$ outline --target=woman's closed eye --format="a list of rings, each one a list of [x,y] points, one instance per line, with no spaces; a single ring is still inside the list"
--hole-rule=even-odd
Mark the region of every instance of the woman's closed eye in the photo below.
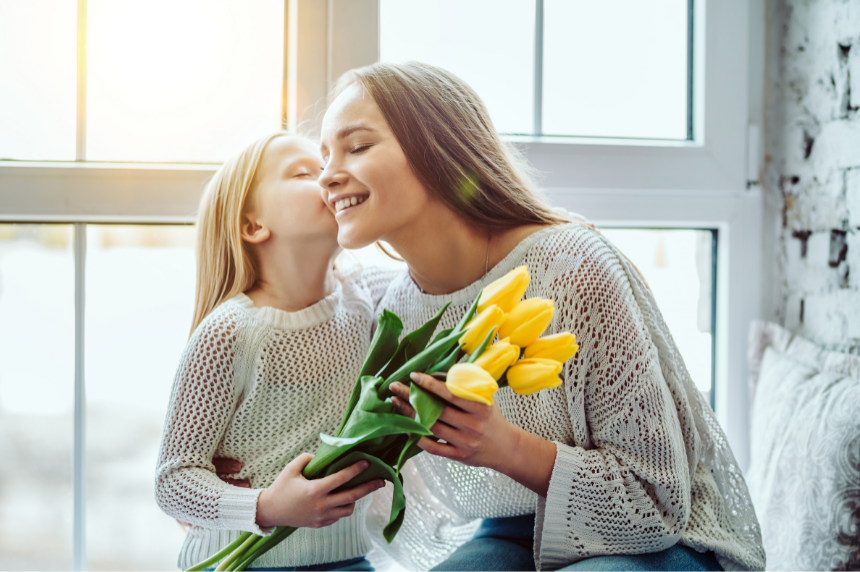
[[[370,144],[362,144],[354,147],[350,150],[351,155],[352,154],[358,154],[363,152],[373,146]]]

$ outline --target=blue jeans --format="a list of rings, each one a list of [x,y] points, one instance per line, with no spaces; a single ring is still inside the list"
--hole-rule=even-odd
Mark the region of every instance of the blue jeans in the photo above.
[[[250,571],[284,571],[307,572],[338,571],[374,572],[374,569],[366,558],[363,556],[338,562],[292,567],[263,567],[259,568],[253,567],[246,569]],[[213,571],[215,568],[208,568],[207,571]]]
[[[477,571],[482,570],[505,571],[535,571],[533,551],[535,515],[526,515],[517,517],[490,519],[484,519],[472,539],[459,547],[449,558],[431,570],[437,571]],[[697,571],[723,571],[713,552],[701,553],[686,547],[676,545],[660,552],[634,555],[602,556],[585,559],[560,569],[564,571],[669,571],[674,570]]]

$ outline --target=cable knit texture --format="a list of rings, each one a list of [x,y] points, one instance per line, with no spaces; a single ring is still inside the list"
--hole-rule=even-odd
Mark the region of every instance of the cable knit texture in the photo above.
[[[392,545],[379,548],[410,569],[432,568],[472,535],[476,519],[536,513],[535,558],[538,569],[554,569],[592,556],[654,552],[679,543],[700,551],[713,550],[725,569],[764,569],[765,562],[760,531],[743,476],[711,409],[694,385],[650,292],[630,263],[605,238],[585,226],[571,224],[544,228],[525,239],[481,281],[452,294],[439,296],[422,294],[406,273],[395,279],[379,305],[403,317],[407,332],[418,327],[449,299],[454,301],[439,328],[453,327],[482,287],[520,265],[527,264],[532,278],[525,297],[553,298],[557,312],[547,333],[575,332],[581,350],[564,366],[562,386],[523,397],[501,388],[496,398],[505,417],[517,426],[557,444],[557,456],[546,499],[503,475],[488,469],[470,467],[425,453],[415,458],[404,469],[408,502],[404,526]],[[369,525],[376,530],[385,522],[389,492],[382,490],[368,513]]]
[[[370,343],[374,321],[374,307],[393,276],[391,271],[355,268],[337,274],[336,291],[316,304],[298,312],[286,312],[269,307],[257,308],[244,293],[223,303],[204,319],[189,341],[176,374],[163,432],[155,480],[155,497],[163,512],[193,525],[180,552],[178,564],[182,570],[206,559],[237,538],[242,530],[267,535],[272,530],[261,530],[256,523],[257,498],[291,460],[304,452],[315,452],[320,444],[319,433],[335,434]],[[365,555],[371,546],[363,520],[368,498],[358,501],[354,514],[322,529],[300,529],[253,564],[257,567],[296,566],[333,562]],[[231,478],[250,480],[251,489],[224,484],[215,473],[213,457],[226,457],[243,462],[243,470]]]

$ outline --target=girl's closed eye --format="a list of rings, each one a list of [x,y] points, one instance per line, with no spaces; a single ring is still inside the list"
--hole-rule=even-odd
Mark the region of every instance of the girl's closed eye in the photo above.
[[[351,154],[358,154],[363,152],[373,146],[370,144],[362,144],[356,146],[352,149],[350,151]]]

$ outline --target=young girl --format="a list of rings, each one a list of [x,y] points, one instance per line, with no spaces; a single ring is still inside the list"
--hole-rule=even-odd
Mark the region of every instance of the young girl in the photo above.
[[[371,570],[364,556],[371,546],[364,526],[365,496],[383,485],[378,479],[344,492],[331,492],[367,468],[362,462],[317,481],[306,481],[300,473],[320,444],[319,433],[335,433],[370,342],[375,306],[387,285],[384,272],[338,273],[332,262],[339,251],[336,222],[321,198],[317,180],[323,166],[316,144],[302,138],[276,134],[255,142],[219,169],[203,195],[198,221],[197,288],[192,333],[176,375],[164,427],[155,481],[156,500],[165,513],[192,525],[177,562],[182,570],[208,558],[246,531],[266,536],[276,525],[302,528],[253,564],[257,567],[303,567],[307,569]],[[216,456],[241,462],[241,469],[228,477],[251,484],[247,489],[220,480],[212,461]]]

